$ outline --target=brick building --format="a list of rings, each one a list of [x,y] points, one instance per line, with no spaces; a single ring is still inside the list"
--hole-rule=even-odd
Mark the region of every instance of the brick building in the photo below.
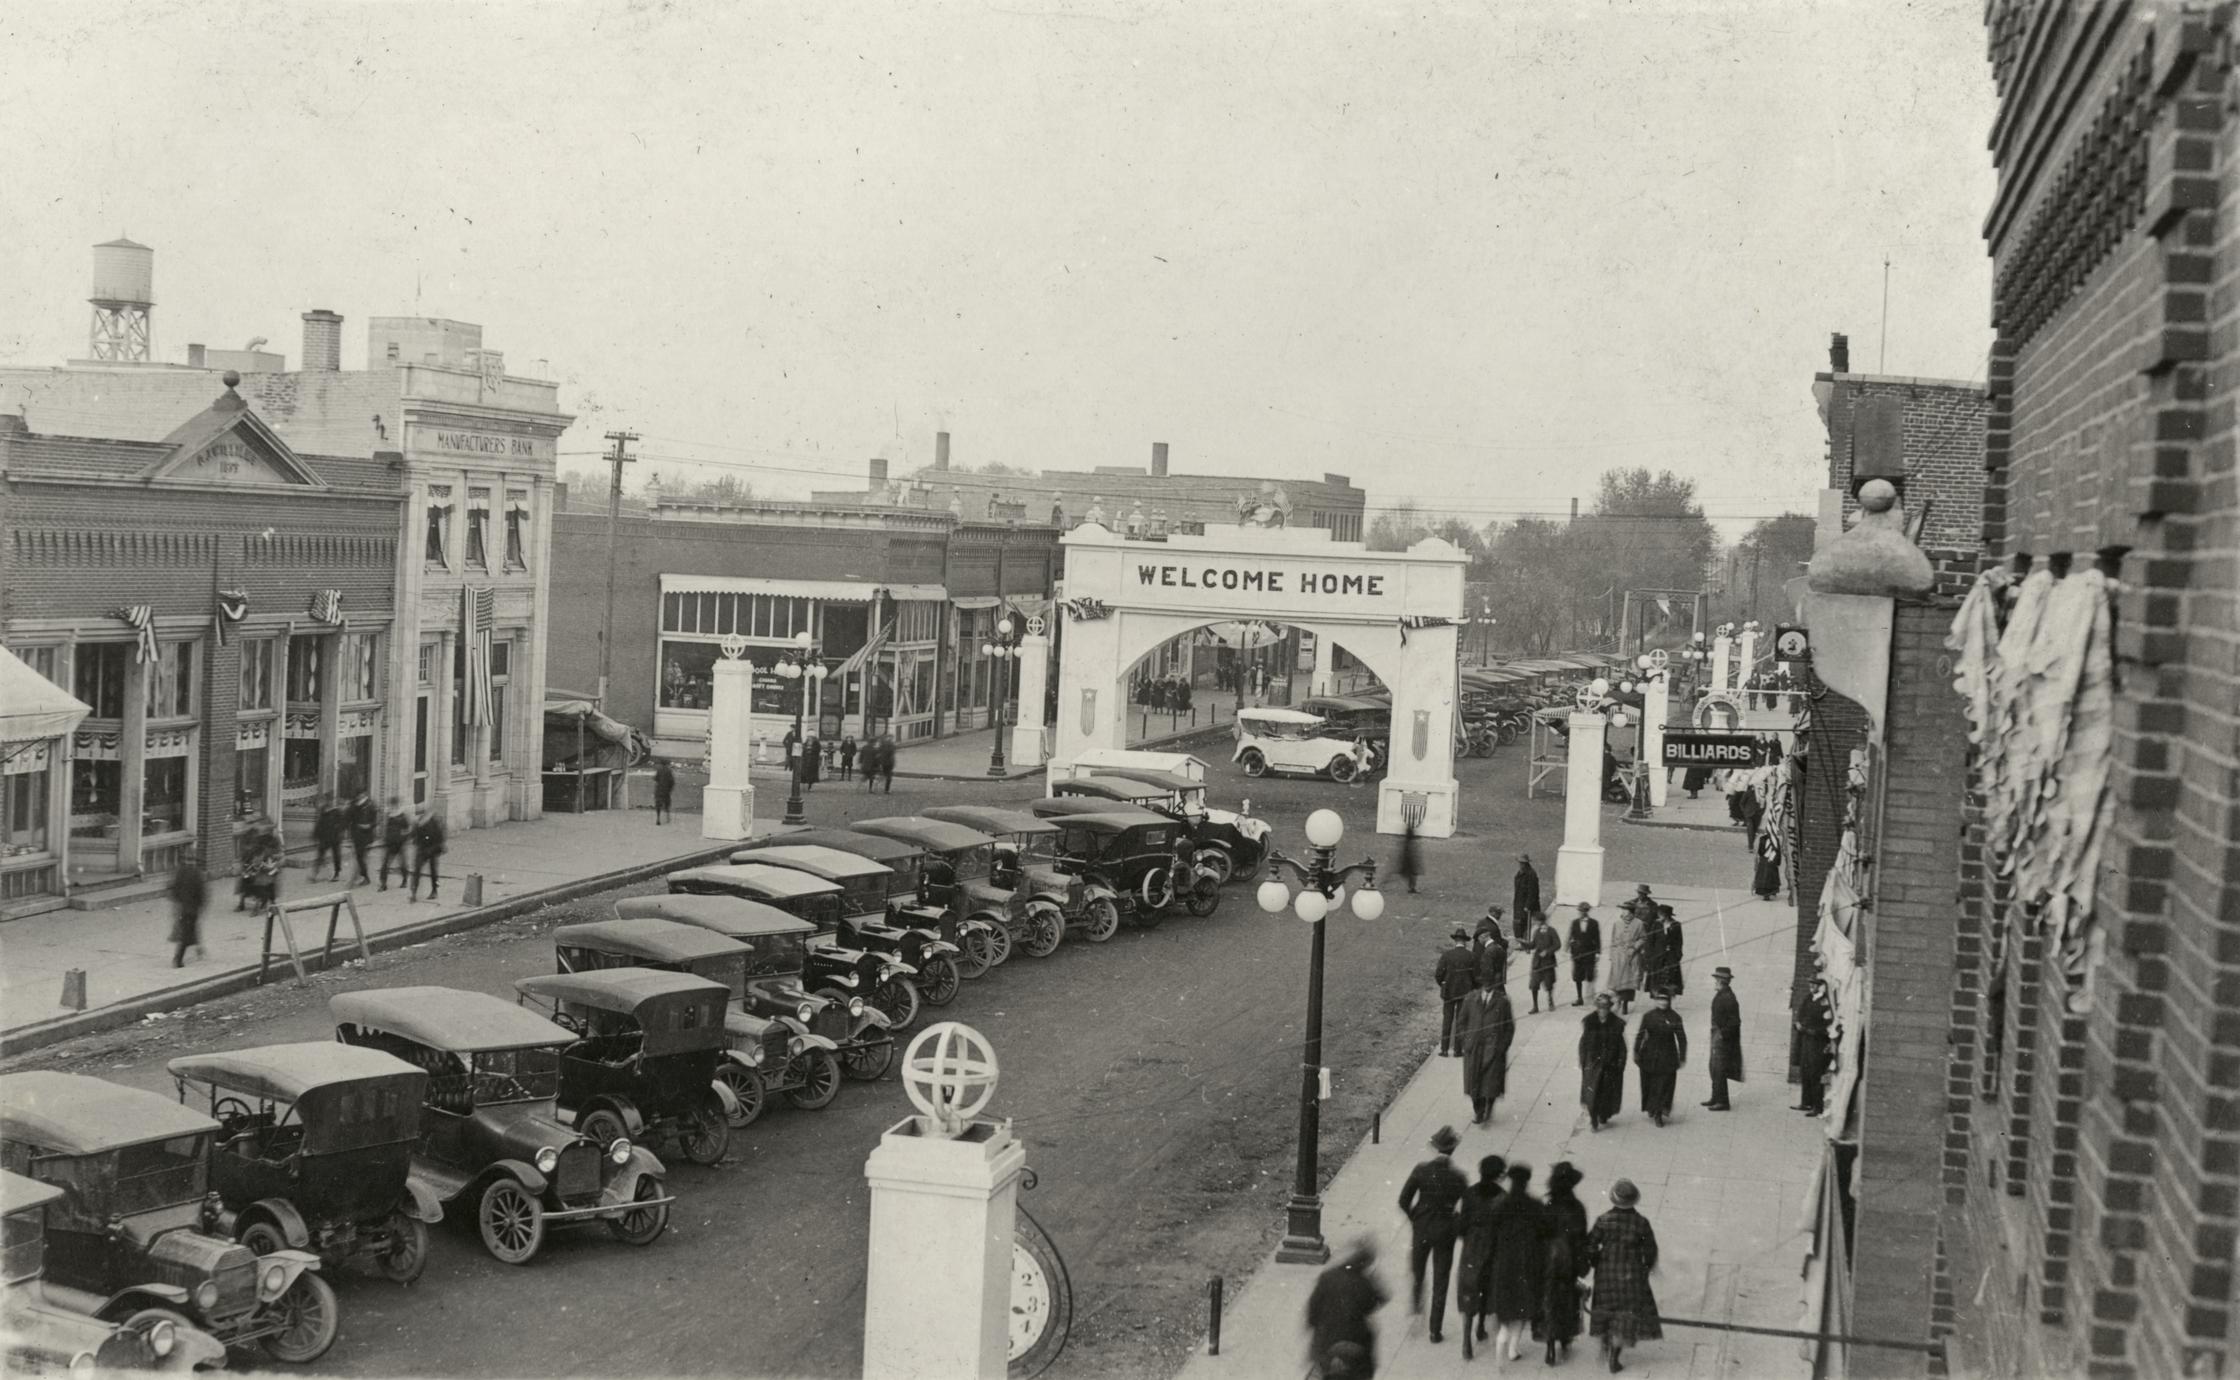
[[[33,432],[21,417],[0,415],[0,641],[49,680],[73,692],[91,711],[65,747],[9,757],[0,809],[0,907],[21,912],[170,870],[183,855],[202,854],[212,872],[232,871],[235,836],[260,816],[306,829],[317,797],[369,783],[393,709],[384,653],[395,633],[394,574],[403,502],[389,456],[325,457],[294,452],[230,386],[158,441],[101,439]]]
[[[1325,474],[1320,480],[1286,479],[1279,482],[1247,477],[1171,473],[1167,443],[1154,443],[1148,468],[1116,466],[1084,471],[1045,470],[1032,474],[985,474],[951,468],[949,433],[937,433],[933,464],[892,480],[887,459],[871,460],[866,490],[814,493],[813,503],[876,504],[950,512],[961,520],[1046,524],[1064,530],[1090,519],[1129,536],[1200,530],[1208,523],[1233,523],[1253,505],[1269,505],[1286,515],[1287,524],[1329,530],[1336,541],[1362,540],[1366,494],[1343,475]]]
[[[380,646],[382,685],[409,688],[373,735],[375,793],[438,808],[454,830],[540,816],[548,552],[556,440],[573,419],[557,407],[557,385],[507,372],[503,353],[485,348],[479,325],[430,318],[377,316],[368,323],[365,369],[341,369],[342,316],[317,309],[304,314],[301,370],[243,373],[237,391],[276,440],[300,454],[374,464],[391,492],[403,494],[392,552],[393,627]],[[217,373],[194,365],[83,360],[61,368],[0,368],[0,413],[15,413],[40,434],[158,442],[217,391]]]
[[[713,665],[726,636],[747,638],[748,658],[767,669],[803,629],[811,633],[833,675],[808,689],[807,721],[826,738],[886,731],[909,742],[987,725],[995,692],[992,663],[976,652],[1005,608],[1047,613],[1059,560],[1054,530],[1041,526],[960,522],[944,511],[772,502],[718,505],[663,502],[648,515],[624,514],[616,547],[615,642],[607,712],[648,731],[665,755],[698,757],[705,737]],[[606,513],[576,506],[555,516],[553,683],[588,691],[600,677],[608,544]],[[777,740],[790,728],[803,683],[758,673],[753,696],[756,735]]]

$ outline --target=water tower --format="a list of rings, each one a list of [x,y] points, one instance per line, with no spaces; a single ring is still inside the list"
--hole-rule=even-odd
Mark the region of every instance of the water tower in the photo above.
[[[121,238],[94,246],[94,277],[92,295],[91,356],[97,361],[150,362],[151,358],[152,248]]]

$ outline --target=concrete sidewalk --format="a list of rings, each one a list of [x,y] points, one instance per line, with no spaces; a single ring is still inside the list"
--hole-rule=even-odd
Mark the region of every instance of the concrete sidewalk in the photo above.
[[[1653,810],[1647,819],[1633,820],[1622,812],[1616,817],[1618,822],[1643,827],[1681,828],[1734,833],[1736,849],[1743,849],[1744,836],[1742,826],[1730,817],[1727,796],[1706,786],[1699,798],[1691,800],[1676,780],[1669,786],[1666,805]]]
[[[1592,1219],[1608,1208],[1607,1187],[1618,1176],[1634,1180],[1662,1253],[1652,1283],[1665,1316],[1786,1328],[1797,1326],[1802,1310],[1800,1270],[1810,1224],[1802,1206],[1821,1154],[1821,1123],[1789,1110],[1796,1091],[1785,1083],[1794,909],[1723,888],[1659,886],[1659,900],[1673,905],[1687,932],[1686,993],[1674,1005],[1687,1024],[1691,1051],[1676,1092],[1676,1118],[1659,1130],[1639,1112],[1638,1075],[1628,1066],[1624,1111],[1613,1125],[1592,1133],[1580,1104],[1576,1046],[1583,1011],[1571,1007],[1568,980],[1557,1012],[1530,1015],[1522,964],[1513,964],[1509,993],[1520,1015],[1507,1087],[1490,1126],[1471,1127],[1457,1059],[1433,1056],[1383,1113],[1381,1143],[1361,1143],[1325,1190],[1324,1234],[1338,1257],[1365,1232],[1379,1243],[1378,1271],[1395,1297],[1377,1316],[1380,1375],[1415,1378],[1551,1370],[1534,1347],[1518,1362],[1496,1361],[1488,1348],[1465,1364],[1450,1293],[1444,1342],[1431,1344],[1423,1321],[1408,1314],[1407,1230],[1396,1204],[1401,1185],[1441,1124],[1462,1135],[1454,1160],[1474,1180],[1478,1158],[1491,1153],[1531,1165],[1536,1197],[1552,1164],[1567,1159],[1586,1176],[1577,1193]],[[1294,1380],[1306,1371],[1304,1309],[1319,1268],[1277,1263],[1268,1259],[1224,1314],[1221,1356],[1196,1355],[1181,1371],[1182,1380]],[[1805,1374],[1798,1341],[1667,1325],[1664,1338],[1625,1353],[1626,1372],[1642,1377],[1755,1377]],[[1730,965],[1743,1011],[1746,1082],[1732,1086],[1734,1112],[1705,1112],[1710,969]],[[1592,1338],[1583,1334],[1558,1372],[1607,1374]],[[1605,935],[1632,884],[1621,881],[1604,888]],[[1628,1024],[1629,1041],[1647,1005],[1638,1003]]]
[[[233,879],[214,879],[201,935],[206,957],[172,968],[171,911],[166,897],[147,898],[102,911],[57,911],[0,924],[0,1051],[12,1054],[253,985],[264,933],[261,915],[233,910]],[[453,835],[442,861],[441,900],[412,903],[394,879],[386,892],[364,884],[353,889],[370,946],[377,950],[490,921],[535,906],[721,855],[737,845],[701,839],[699,816],[688,814],[656,827],[650,809],[563,815]],[[292,864],[282,875],[282,901],[325,895],[344,889],[332,881],[311,882],[307,868]],[[308,957],[324,943],[325,909],[294,914],[296,937]],[[59,1005],[66,971],[86,972],[87,1009],[79,1013]],[[468,875],[483,876],[482,906],[472,911],[460,902]],[[275,932],[276,973],[289,974],[284,943]],[[757,835],[779,829],[775,819],[757,819]],[[346,913],[339,934],[350,934]]]
[[[1022,767],[1008,760],[1001,779],[987,773],[993,747],[992,730],[980,729],[900,748],[897,759],[896,778],[916,779],[973,780],[1039,778],[1044,770],[1040,765]],[[1128,741],[1130,748],[1157,749],[1185,744],[1201,736],[1229,732],[1233,719],[1233,704],[1225,700],[1216,705],[1198,704],[1195,722],[1190,714],[1173,715],[1131,707],[1128,719]],[[775,773],[782,781],[782,770]]]

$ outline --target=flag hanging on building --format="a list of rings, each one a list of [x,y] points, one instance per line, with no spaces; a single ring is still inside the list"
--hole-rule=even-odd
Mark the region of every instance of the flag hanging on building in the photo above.
[[[250,604],[248,593],[240,590],[219,590],[216,594],[216,609],[213,626],[215,640],[218,646],[229,645],[238,626],[245,620]]]
[[[113,616],[133,627],[138,635],[135,656],[136,662],[145,663],[155,660],[158,655],[157,637],[153,624],[152,605],[133,605],[116,610]]]
[[[466,655],[466,701],[462,708],[462,721],[469,724],[488,724],[492,722],[491,624],[494,620],[494,590],[463,588],[462,641]]]
[[[846,659],[834,673],[834,679],[843,682],[845,677],[862,669],[881,651],[890,638],[895,622],[891,619],[886,623],[878,627],[864,645]]]
[[[342,610],[342,592],[337,589],[328,589],[314,592],[308,606],[310,616],[319,623],[339,624],[344,621]]]

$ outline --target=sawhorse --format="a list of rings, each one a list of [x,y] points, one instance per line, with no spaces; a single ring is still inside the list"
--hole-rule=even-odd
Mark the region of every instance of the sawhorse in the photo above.
[[[340,916],[347,909],[361,960],[370,960],[370,952],[352,892],[346,891],[282,902],[275,900],[267,906],[258,977],[259,986],[264,982],[274,953],[272,940],[276,921],[286,946],[288,957],[300,982],[308,976],[289,915],[295,912],[327,907],[329,915],[324,951],[324,966],[332,967]]]

